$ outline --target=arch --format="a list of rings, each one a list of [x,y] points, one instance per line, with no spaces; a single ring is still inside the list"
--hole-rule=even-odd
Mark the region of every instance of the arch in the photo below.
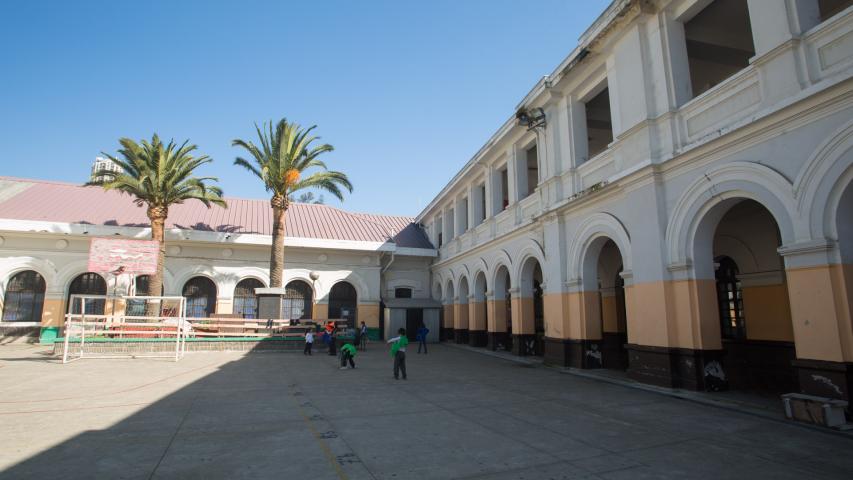
[[[457,303],[462,304],[468,304],[469,300],[468,299],[470,292],[468,278],[463,275],[458,282],[458,297],[459,299]]]
[[[52,291],[63,294],[63,296],[67,296],[71,282],[80,275],[88,272],[88,259],[81,259],[69,262],[57,270],[53,289],[48,283],[48,288]]]
[[[445,285],[444,294],[443,299],[445,304],[453,304],[455,299],[455,293],[453,280],[452,278],[448,278]]]
[[[355,327],[357,320],[357,314],[358,292],[352,284],[344,280],[335,283],[329,291],[329,305],[328,310],[330,319],[343,319],[347,321],[350,327]]]
[[[506,292],[512,288],[512,279],[511,279],[509,267],[502,264],[498,264],[495,269],[495,270],[492,282],[493,287],[492,289],[493,295],[495,300],[506,300]]]
[[[583,274],[592,266],[587,262],[597,262],[598,254],[608,239],[612,240],[616,245],[623,260],[623,269],[630,272],[632,268],[631,243],[629,233],[621,222],[614,215],[601,212],[588,217],[579,225],[570,248],[569,258],[572,263],[569,267],[572,279],[587,283],[593,281]],[[596,255],[589,255],[593,251]],[[585,289],[590,286],[585,284]]]
[[[238,283],[243,280],[249,278],[253,278],[261,282],[265,286],[269,286],[269,279],[268,270],[264,268],[256,267],[243,267],[236,271],[235,277],[239,279]]]
[[[48,260],[31,257],[16,257],[14,258],[7,258],[0,260],[0,291],[5,291],[9,281],[14,275],[22,271],[31,270],[41,275],[46,284],[46,288],[50,288],[57,289],[56,277],[57,271],[55,265]]]
[[[456,286],[461,282],[462,278],[470,278],[470,271],[466,265],[461,265],[457,267],[457,272],[455,276],[454,275]]]
[[[313,315],[314,291],[311,285],[306,281],[299,279],[295,279],[286,283],[282,307],[282,317],[289,319],[311,319]]]
[[[850,183],[853,172],[853,154],[850,153],[853,148],[853,120],[850,120],[821,143],[801,169],[794,181],[794,192],[797,198],[797,209],[807,216],[807,221],[812,238],[824,237],[837,240],[838,236],[834,220],[834,207],[845,186]]]
[[[497,278],[498,273],[503,266],[506,270],[509,283],[506,288],[511,288],[515,286],[516,279],[513,275],[513,264],[506,250],[501,249],[496,252],[495,253],[494,261],[492,263],[492,273],[489,275],[492,279],[492,285],[498,285]]]
[[[473,288],[473,293],[476,302],[484,302],[486,299],[486,293],[488,290],[488,285],[486,272],[481,270],[476,273],[474,277]]]
[[[488,265],[484,259],[481,257],[473,262],[471,269],[471,278],[473,278],[475,282],[479,274],[484,274],[488,279],[489,273],[489,269]]]
[[[82,303],[75,302],[72,306],[70,300],[72,295],[107,295],[107,284],[105,279],[100,274],[93,272],[85,272],[76,276],[69,284],[66,300],[66,311],[71,313],[78,314],[82,311]],[[85,301],[86,313],[97,315],[103,315],[105,312],[106,299],[93,299]]]
[[[518,259],[515,263],[517,268],[516,277],[522,280],[522,272],[524,271],[526,263],[531,259],[535,259],[539,264],[541,269],[545,264],[545,255],[543,247],[534,239],[528,239],[518,251],[514,258]]]
[[[442,284],[440,279],[437,275],[433,283],[432,294],[432,298],[440,303],[443,299],[443,293]]]
[[[46,283],[43,276],[35,270],[22,270],[12,275],[7,282],[3,292],[2,315],[0,321],[7,322],[41,322],[46,287]]]
[[[719,212],[718,217],[710,217],[714,226],[733,203],[746,199],[755,200],[769,211],[777,223],[782,239],[782,244],[794,243],[798,238],[808,238],[808,231],[800,221],[793,195],[793,187],[782,175],[766,166],[751,162],[733,162],[711,170],[696,180],[686,189],[677,202],[668,222],[665,238],[667,249],[667,259],[670,265],[690,265],[694,259],[694,239],[702,221],[709,218],[708,214],[713,211]],[[706,278],[713,278],[712,272],[703,272]],[[714,208],[721,205],[725,208]]]
[[[258,298],[255,292],[256,288],[264,288],[265,284],[260,280],[254,277],[246,277],[237,282],[234,288],[232,312],[236,315],[240,315],[243,318],[255,319],[258,318]]]
[[[221,286],[217,281],[217,277],[216,273],[212,267],[208,265],[198,265],[193,267],[184,269],[174,276],[174,282],[170,286],[166,284],[166,279],[164,274],[164,286],[167,293],[183,295],[183,289],[186,283],[191,279],[195,277],[204,277],[214,283],[218,291]]]
[[[182,290],[182,294],[186,299],[186,316],[192,318],[205,318],[209,317],[215,312],[217,295],[217,287],[214,281],[207,276],[198,275],[187,280],[184,284]]]

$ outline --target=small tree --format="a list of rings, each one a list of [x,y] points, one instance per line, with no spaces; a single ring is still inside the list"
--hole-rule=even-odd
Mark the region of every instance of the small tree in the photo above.
[[[271,121],[264,124],[264,130],[255,124],[260,147],[249,141],[238,139],[232,140],[232,146],[241,147],[251,155],[253,162],[238,156],[233,163],[245,168],[260,179],[271,196],[270,202],[273,210],[273,226],[270,265],[270,286],[274,288],[282,287],[284,263],[285,214],[293,195],[301,190],[311,188],[325,190],[343,201],[342,188],[352,192],[352,186],[345,174],[337,171],[329,171],[324,163],[317,158],[322,154],[334,150],[330,144],[311,145],[320,138],[309,135],[316,126],[304,129],[298,124],[282,119],[274,126]],[[307,174],[308,170],[313,168],[320,169]]]
[[[138,205],[148,207],[146,212],[151,224],[151,238],[159,242],[156,273],[150,279],[148,295],[155,296],[161,295],[163,283],[163,273],[165,254],[165,224],[170,206],[191,199],[199,200],[208,208],[213,204],[227,207],[220,188],[208,184],[219,180],[214,177],[194,177],[194,172],[199,166],[212,161],[207,155],[193,156],[192,152],[197,149],[197,145],[189,145],[187,140],[179,146],[173,140],[164,145],[158,135],[154,134],[150,143],[143,139],[139,144],[128,138],[118,139],[122,147],[118,152],[122,158],[102,153],[120,168],[120,172],[104,169],[92,173],[92,179],[86,186],[99,186],[106,190],[116,190],[135,197],[134,202]]]

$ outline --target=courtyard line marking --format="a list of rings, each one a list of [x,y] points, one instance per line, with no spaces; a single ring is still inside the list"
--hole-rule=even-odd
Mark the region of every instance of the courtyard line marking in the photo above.
[[[329,462],[333,467],[338,477],[342,480],[348,480],[349,478],[339,464],[336,458],[313,424],[311,420],[307,415],[299,402],[295,399],[292,390],[288,396],[295,405],[301,417],[308,427]]]
[[[161,456],[148,477],[148,480],[152,479],[168,452],[190,413],[196,401],[203,390],[204,389],[198,389],[192,398],[184,414],[176,428],[168,443]]]
[[[39,413],[62,412],[108,408],[115,408],[135,406],[148,406],[152,404],[151,402],[145,402],[141,403],[123,404],[115,405],[93,406],[85,407],[65,408],[24,411],[8,412],[0,412],[0,415],[11,415],[28,414]]]
[[[39,403],[91,398],[102,397],[108,395],[115,395],[132,392],[140,389],[176,378],[180,376],[210,367],[219,362],[215,362],[209,364],[156,380],[151,382],[126,389],[117,391],[94,395],[89,395],[66,397],[47,399],[23,401],[0,401],[0,404]]]

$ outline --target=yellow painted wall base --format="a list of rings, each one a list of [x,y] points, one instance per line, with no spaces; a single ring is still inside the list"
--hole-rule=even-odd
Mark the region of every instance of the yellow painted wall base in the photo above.
[[[328,320],[328,304],[324,304],[314,303],[312,313],[312,318],[316,320]]]
[[[786,273],[797,358],[841,362],[853,362],[853,322],[851,322],[851,288],[848,284],[853,270],[850,265],[828,265],[824,266],[786,270]]]
[[[794,342],[794,336],[787,289],[785,284],[743,287],[743,309],[746,322],[746,334],[748,339],[755,340],[760,340]]]
[[[469,316],[468,321],[470,330],[477,330],[479,331],[486,330],[486,307],[485,302],[471,302],[468,304],[469,310]]]
[[[359,304],[357,307],[357,321],[359,325],[363,322],[370,328],[379,328],[379,315],[380,307],[378,303],[374,304]]]

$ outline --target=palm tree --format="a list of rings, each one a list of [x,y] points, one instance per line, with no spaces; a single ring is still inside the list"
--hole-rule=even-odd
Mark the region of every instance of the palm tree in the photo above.
[[[193,177],[194,169],[213,160],[205,155],[193,156],[192,152],[197,149],[197,145],[189,145],[187,140],[179,146],[172,140],[166,146],[155,133],[150,143],[143,139],[140,144],[129,138],[118,139],[123,148],[117,151],[123,159],[104,153],[107,158],[120,168],[118,172],[106,169],[92,173],[92,178],[85,186],[100,186],[106,190],[117,190],[135,197],[134,202],[140,206],[146,205],[151,227],[151,238],[159,242],[156,273],[150,279],[147,295],[158,296],[162,292],[165,251],[165,224],[170,206],[191,199],[199,200],[208,208],[213,204],[227,207],[220,188],[208,184],[219,180],[214,177]]]
[[[333,147],[328,144],[312,145],[319,137],[309,135],[316,126],[304,129],[298,124],[282,119],[274,127],[272,121],[264,124],[264,130],[255,124],[260,147],[251,142],[238,139],[232,140],[232,146],[239,146],[246,150],[254,160],[254,164],[244,158],[236,157],[234,164],[244,167],[262,180],[267,191],[272,193],[270,202],[273,210],[273,218],[272,247],[270,261],[270,287],[276,288],[282,287],[284,259],[285,214],[290,204],[291,196],[300,190],[312,188],[326,191],[343,201],[342,187],[351,192],[353,187],[345,174],[337,171],[329,171],[324,163],[317,158],[322,154],[333,151]],[[315,167],[319,170],[306,175],[307,170]]]

